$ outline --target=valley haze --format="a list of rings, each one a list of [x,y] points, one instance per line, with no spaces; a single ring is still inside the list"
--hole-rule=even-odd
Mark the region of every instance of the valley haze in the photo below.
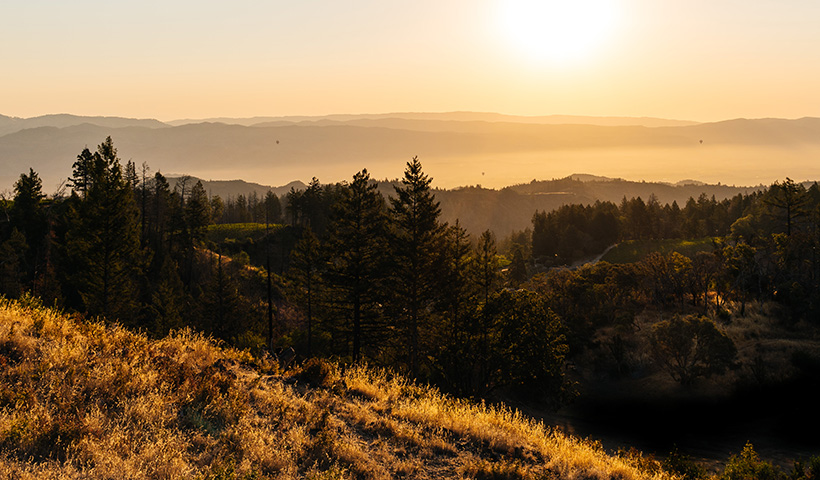
[[[539,180],[562,178],[580,172],[615,178],[674,183],[686,179],[745,186],[764,185],[788,176],[800,181],[820,178],[820,119],[738,119],[706,123],[643,117],[515,116],[492,113],[454,112],[236,118],[168,121],[114,117],[87,117],[64,114],[27,118],[0,116],[0,184],[7,190],[20,175],[32,167],[43,179],[48,193],[71,174],[71,166],[84,146],[92,148],[111,135],[122,157],[168,175],[187,174],[204,179],[243,179],[269,185],[284,185],[296,180],[307,182],[315,175],[323,184],[347,180],[364,167],[377,179],[396,179],[409,159],[418,155],[437,188],[453,188],[469,185],[497,188]]]

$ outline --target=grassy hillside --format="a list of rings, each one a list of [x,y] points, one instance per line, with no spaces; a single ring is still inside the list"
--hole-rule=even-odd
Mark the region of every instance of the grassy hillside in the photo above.
[[[209,478],[459,478],[666,479],[665,473],[648,474],[637,467],[639,461],[607,456],[596,444],[568,437],[514,411],[458,401],[390,374],[361,367],[344,370],[323,362],[308,362],[302,367],[282,372],[274,361],[253,358],[245,353],[221,347],[187,330],[158,341],[100,321],[89,322],[39,307],[31,298],[23,303],[0,300],[0,478]]]
[[[206,239],[213,242],[223,242],[228,239],[232,239],[236,241],[243,241],[249,239],[257,240],[263,237],[267,231],[274,231],[282,226],[280,225],[271,225],[268,227],[263,223],[238,223],[234,224],[216,224],[207,226]]]

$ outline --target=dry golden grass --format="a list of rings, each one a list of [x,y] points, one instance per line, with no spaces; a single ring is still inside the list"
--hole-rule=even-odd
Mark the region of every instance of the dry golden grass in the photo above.
[[[630,459],[609,456],[596,444],[569,437],[512,410],[455,400],[430,388],[422,388],[398,376],[362,366],[343,369],[315,360],[289,372],[279,372],[273,363],[221,346],[186,329],[156,342],[115,325],[79,320],[38,306],[32,298],[17,302],[0,299],[0,478],[39,479],[62,478],[119,479],[235,479],[290,478],[331,479],[446,478],[513,479],[538,478],[585,479],[669,479],[660,471],[650,473]]]

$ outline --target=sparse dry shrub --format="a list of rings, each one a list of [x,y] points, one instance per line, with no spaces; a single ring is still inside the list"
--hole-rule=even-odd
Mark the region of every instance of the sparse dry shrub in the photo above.
[[[345,384],[349,393],[367,400],[376,402],[389,400],[390,396],[389,382],[385,379],[386,375],[384,370],[372,370],[363,365],[357,365],[348,369],[344,375]]]
[[[652,454],[646,455],[642,452],[634,447],[630,447],[629,449],[619,449],[616,453],[617,456],[626,460],[640,471],[647,474],[652,475],[657,474],[661,469],[661,463]]]
[[[365,365],[356,365],[347,369],[343,375],[348,391],[357,396],[376,402],[391,404],[402,398],[423,396],[427,391],[413,383],[408,381],[405,377],[389,373],[387,370],[370,368]]]
[[[297,381],[304,382],[310,385],[320,387],[331,387],[337,381],[341,379],[338,370],[338,366],[320,358],[310,358],[295,370],[291,376]]]

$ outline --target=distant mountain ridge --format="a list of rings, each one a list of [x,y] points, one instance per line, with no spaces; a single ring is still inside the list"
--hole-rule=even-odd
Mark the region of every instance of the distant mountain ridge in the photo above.
[[[303,123],[310,124],[373,122],[392,120],[425,121],[514,123],[537,124],[578,124],[608,126],[632,126],[639,125],[651,127],[696,125],[698,122],[647,117],[556,115],[534,116],[510,115],[486,112],[433,112],[429,113],[417,112],[398,112],[381,114],[340,114],[305,116],[263,116],[239,118],[229,117],[217,117],[198,119],[180,119],[164,122],[154,119],[141,119],[112,116],[81,116],[69,114],[51,114],[27,118],[7,116],[0,114],[0,136],[27,128],[50,126],[61,128],[86,123],[117,128],[129,126],[141,126],[149,128],[159,128],[204,123],[222,123],[228,125],[257,126],[268,126],[291,125]]]
[[[307,185],[300,181],[293,181],[281,186],[269,186],[237,179],[238,180],[207,180],[194,177],[190,177],[192,182],[201,181],[205,190],[209,196],[219,196],[224,200],[231,198],[235,199],[238,195],[243,195],[247,196],[254,193],[263,199],[269,190],[280,197],[286,195],[291,189],[298,190],[304,189]],[[177,175],[168,175],[166,178],[172,187],[181,176]]]
[[[544,124],[574,124],[608,126],[634,126],[638,125],[650,127],[695,125],[699,122],[666,119],[651,117],[629,117],[613,116],[609,117],[593,116],[561,115],[532,116],[510,115],[487,112],[398,112],[381,114],[340,114],[313,116],[291,116],[236,118],[220,117],[197,120],[193,119],[174,120],[166,123],[176,126],[193,123],[211,122],[249,126],[278,126],[292,124],[331,124],[335,123],[358,124],[365,122],[401,121],[476,122]]]
[[[277,124],[249,126],[220,123],[190,123],[174,126],[156,120],[53,115],[24,119],[0,116],[0,129],[17,131],[0,136],[0,191],[10,188],[21,172],[33,168],[42,176],[47,191],[70,175],[72,163],[85,145],[92,149],[111,135],[122,159],[147,164],[155,171],[184,173],[207,179],[249,178],[260,184],[281,185],[296,179],[306,182],[315,175],[323,182],[343,181],[365,167],[377,179],[399,178],[406,161],[417,154],[438,187],[452,188],[468,185],[483,185],[495,188],[546,178],[564,178],[576,171],[591,171],[608,178],[637,178],[668,183],[694,178],[709,183],[721,182],[742,185],[767,184],[787,176],[799,180],[820,177],[820,118],[739,120],[712,123],[669,126],[522,123],[526,121],[568,121],[579,117],[516,117],[484,113],[458,112],[446,114],[424,114],[342,115],[319,117],[284,117],[291,121]]]
[[[89,116],[81,116],[66,114],[51,114],[29,118],[19,118],[0,115],[0,136],[31,128],[48,127],[62,128],[86,124],[115,128],[132,127],[157,128],[169,127],[169,125],[154,119],[136,119],[121,117]]]

